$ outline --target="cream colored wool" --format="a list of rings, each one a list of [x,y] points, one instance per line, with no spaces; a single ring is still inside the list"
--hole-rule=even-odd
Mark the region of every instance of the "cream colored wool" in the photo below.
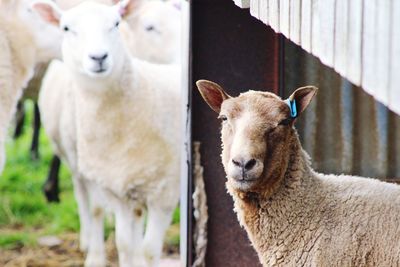
[[[172,176],[176,183],[179,179],[179,137],[177,133],[180,126],[179,105],[180,86],[179,81],[180,73],[179,66],[167,65],[157,65],[134,59],[135,65],[135,73],[125,72],[117,90],[104,95],[96,93],[78,91],[78,86],[74,84],[64,64],[59,61],[53,61],[44,79],[40,94],[39,105],[42,112],[42,119],[46,132],[50,137],[54,146],[56,154],[67,161],[72,170],[76,169],[76,131],[75,126],[78,120],[82,134],[88,135],[85,139],[81,139],[79,152],[80,172],[85,174],[86,179],[92,179],[111,188],[113,192],[121,197],[125,196],[135,185],[148,184],[151,180],[152,187],[163,187],[159,182],[161,177]],[[120,177],[111,184],[103,180],[102,176],[109,176]],[[135,158],[133,162],[124,160],[117,161],[118,157],[125,158]],[[176,188],[166,191],[176,198]],[[160,77],[169,77],[169,82],[165,83]],[[174,166],[172,170],[165,170],[165,165]],[[131,186],[131,178],[140,181]],[[74,94],[76,94],[78,110],[74,102]],[[116,167],[108,168],[110,163]],[[131,89],[130,85],[136,86]],[[136,79],[132,80],[134,74]]]
[[[155,201],[164,195],[168,198],[177,199],[179,195],[179,154],[180,100],[179,67],[149,64],[143,61],[133,59],[126,62],[124,71],[113,89],[105,92],[96,92],[95,88],[87,90],[76,90],[77,95],[78,155],[79,169],[87,179],[91,179],[108,188],[119,197],[126,197],[130,194],[137,194]],[[112,182],[102,177],[113,177]]]
[[[245,229],[256,251],[263,266],[400,266],[400,186],[381,182],[373,179],[343,175],[326,175],[315,172],[312,168],[309,157],[302,148],[292,121],[286,121],[290,116],[288,105],[272,93],[251,91],[236,97],[229,97],[217,84],[207,81],[198,81],[198,87],[205,100],[223,119],[221,137],[223,146],[222,160],[227,176],[227,188],[234,201],[234,208],[240,223]],[[297,89],[289,99],[295,99],[299,115],[305,109],[317,90],[311,87]],[[245,168],[238,172],[240,160],[254,159],[252,164],[247,163]]]
[[[7,134],[7,130],[14,113],[18,100],[20,97],[23,89],[32,75],[35,61],[35,48],[32,44],[34,38],[26,28],[23,22],[17,14],[17,1],[0,1],[0,2],[0,92],[0,174],[2,172],[5,160],[5,141]]]
[[[256,197],[250,202],[242,199],[241,195],[227,185],[228,191],[233,197],[238,218],[241,224],[246,230],[253,245],[257,252],[261,262],[265,266],[400,266],[400,258],[399,226],[400,218],[400,186],[362,177],[326,175],[314,172],[309,161],[308,156],[302,149],[294,128],[292,132],[290,160],[281,185],[276,191],[272,197],[265,199]]]

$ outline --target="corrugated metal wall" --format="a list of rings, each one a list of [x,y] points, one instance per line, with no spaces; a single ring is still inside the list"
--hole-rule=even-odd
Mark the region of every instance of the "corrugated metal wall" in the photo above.
[[[285,41],[285,82],[283,95],[287,98],[295,88],[306,85],[315,85],[320,89],[316,98],[305,113],[299,118],[296,125],[300,135],[303,146],[313,159],[313,165],[316,170],[328,173],[342,173],[360,175],[369,177],[390,178],[400,178],[400,117],[389,110],[383,105],[377,102],[360,88],[353,85],[330,68],[324,65],[316,58],[289,41]]]

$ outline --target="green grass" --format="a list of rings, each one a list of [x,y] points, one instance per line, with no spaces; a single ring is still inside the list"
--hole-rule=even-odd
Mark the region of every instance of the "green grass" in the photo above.
[[[19,139],[15,140],[9,139],[6,144],[7,162],[3,173],[0,178],[0,248],[7,249],[22,245],[31,246],[35,246],[37,237],[44,235],[56,235],[68,232],[79,232],[79,223],[77,207],[73,194],[73,188],[68,169],[62,164],[60,176],[60,183],[61,199],[60,203],[47,203],[42,190],[42,186],[46,177],[52,156],[52,152],[50,144],[42,127],[40,137],[40,153],[41,159],[35,162],[31,160],[29,152],[30,144],[32,136],[32,127],[31,127],[33,104],[29,102],[24,105],[27,111],[27,116],[24,128],[24,133]],[[168,236],[166,240],[174,240],[173,243],[179,243],[179,233],[172,231],[174,236]],[[173,224],[179,224],[180,213],[177,207],[173,217]],[[106,230],[107,234],[111,231],[112,227],[108,226]]]

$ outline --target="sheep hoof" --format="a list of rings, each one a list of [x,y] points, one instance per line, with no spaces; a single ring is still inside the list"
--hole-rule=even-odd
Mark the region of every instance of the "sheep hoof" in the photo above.
[[[93,255],[88,255],[88,257],[86,258],[84,266],[87,267],[106,267],[106,261],[103,255],[100,255],[97,254]]]

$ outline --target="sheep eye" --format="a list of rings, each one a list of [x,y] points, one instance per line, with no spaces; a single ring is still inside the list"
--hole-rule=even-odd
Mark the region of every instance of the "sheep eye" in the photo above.
[[[115,27],[118,27],[120,23],[119,20],[117,23],[116,21]]]
[[[227,117],[224,115],[220,115],[218,118],[222,120],[223,122],[227,121]]]
[[[69,31],[69,27],[68,26],[64,26],[63,29],[65,32]]]
[[[286,118],[288,119],[285,119],[278,123],[280,124],[277,125],[282,125],[286,126],[290,124],[292,120],[291,118]]]
[[[148,25],[145,29],[147,30],[145,31],[151,31],[155,30],[155,27],[151,25],[149,27]]]

